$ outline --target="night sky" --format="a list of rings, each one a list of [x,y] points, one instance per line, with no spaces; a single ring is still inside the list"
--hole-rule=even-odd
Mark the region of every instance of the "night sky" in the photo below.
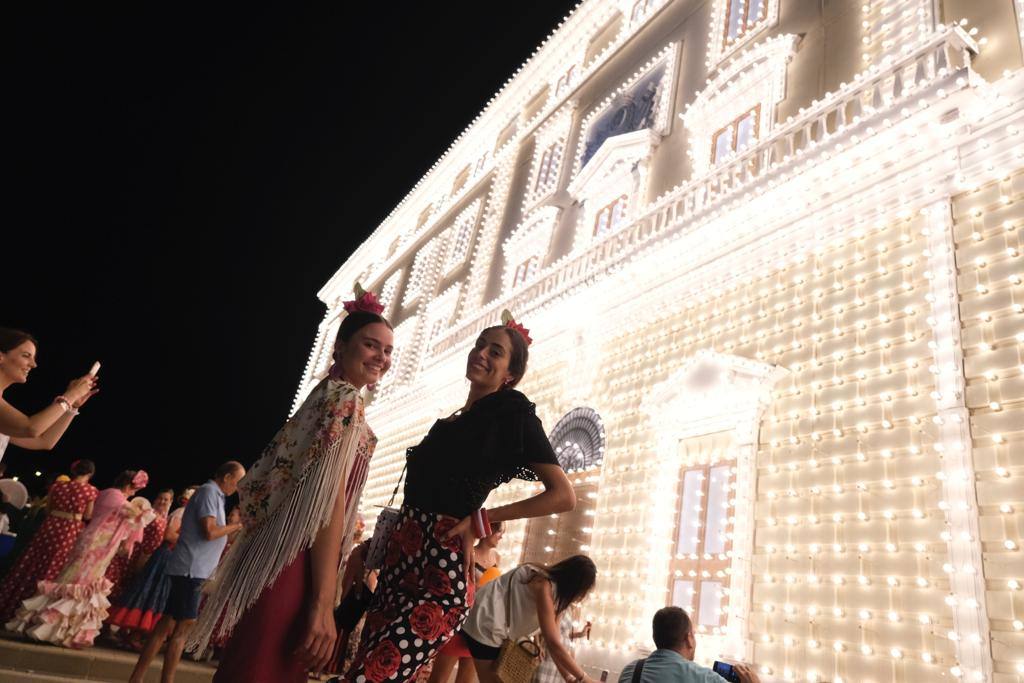
[[[27,329],[40,340],[39,365],[26,385],[13,385],[3,397],[24,412],[40,410],[98,358],[102,392],[88,403],[54,452],[29,452],[10,446],[4,460],[11,474],[34,480],[33,471],[62,472],[73,458],[93,458],[99,469],[93,482],[103,488],[121,468],[142,466],[151,473],[151,489],[202,482],[225,459],[252,462],[286,418],[323,310],[315,292],[392,209],[575,3],[546,0],[541,2],[333,3],[331,7],[228,10],[211,3],[111,10],[97,5],[21,3],[5,10],[8,75],[5,85],[5,217],[0,244],[3,289],[0,325]]]

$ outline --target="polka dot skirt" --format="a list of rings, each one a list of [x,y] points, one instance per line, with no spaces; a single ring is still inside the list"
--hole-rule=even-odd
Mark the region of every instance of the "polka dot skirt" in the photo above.
[[[80,520],[48,515],[17,562],[0,585],[0,626],[13,618],[22,601],[35,595],[38,581],[50,581],[57,577],[67,562],[75,543],[85,524]],[[77,515],[83,514],[89,504],[96,499],[98,492],[95,487],[81,482],[70,481],[54,483],[49,493],[49,509]]]
[[[474,591],[472,582],[467,580],[461,538],[441,539],[458,523],[454,518],[403,506],[399,524],[390,538],[377,589],[367,614],[361,643],[351,668],[343,679],[351,683],[406,683],[415,679],[418,671],[433,658],[461,626],[473,601]]]

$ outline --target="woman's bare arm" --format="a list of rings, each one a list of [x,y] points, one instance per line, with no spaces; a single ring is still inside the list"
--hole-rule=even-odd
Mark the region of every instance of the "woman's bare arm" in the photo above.
[[[566,512],[574,509],[576,502],[575,494],[571,483],[560,466],[546,463],[536,463],[530,465],[544,486],[544,491],[532,497],[499,507],[486,510],[490,521],[504,521],[545,516],[554,513]]]
[[[309,597],[308,616],[306,631],[299,653],[310,671],[319,672],[326,666],[330,658],[337,635],[333,614],[341,555],[342,536],[344,527],[346,478],[342,476],[339,481],[335,504],[328,524],[320,530],[311,548],[310,555],[312,567],[312,593]]]
[[[576,662],[562,642],[558,624],[558,617],[555,610],[550,581],[541,576],[536,576],[529,584],[530,589],[534,596],[540,630],[547,648],[548,653],[556,667],[562,673],[569,672],[574,678],[585,677],[585,672]]]

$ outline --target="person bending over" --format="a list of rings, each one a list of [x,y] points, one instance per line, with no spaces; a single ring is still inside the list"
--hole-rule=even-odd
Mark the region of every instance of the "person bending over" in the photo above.
[[[589,557],[577,554],[549,567],[531,564],[524,564],[483,587],[476,597],[476,601],[467,618],[461,634],[473,658],[478,678],[483,683],[502,683],[493,670],[504,640],[518,641],[539,629],[544,638],[549,656],[564,679],[573,683],[590,683],[594,682],[575,661],[560,634],[559,619],[571,606],[584,600],[596,582],[596,567]]]

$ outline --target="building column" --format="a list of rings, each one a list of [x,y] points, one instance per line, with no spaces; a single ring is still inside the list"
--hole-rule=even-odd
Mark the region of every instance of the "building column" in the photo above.
[[[947,543],[948,561],[945,566],[950,586],[949,601],[953,619],[953,630],[949,636],[955,639],[958,664],[950,669],[954,675],[961,674],[967,681],[989,681],[994,674],[986,602],[986,592],[969,413],[966,403],[958,287],[951,202],[945,199],[922,209],[925,216],[927,247],[929,293],[926,298],[930,304],[929,323],[934,339],[929,345],[933,352],[935,387],[932,397],[935,401],[938,438],[935,447],[943,461],[940,474],[947,527],[942,539]]]

